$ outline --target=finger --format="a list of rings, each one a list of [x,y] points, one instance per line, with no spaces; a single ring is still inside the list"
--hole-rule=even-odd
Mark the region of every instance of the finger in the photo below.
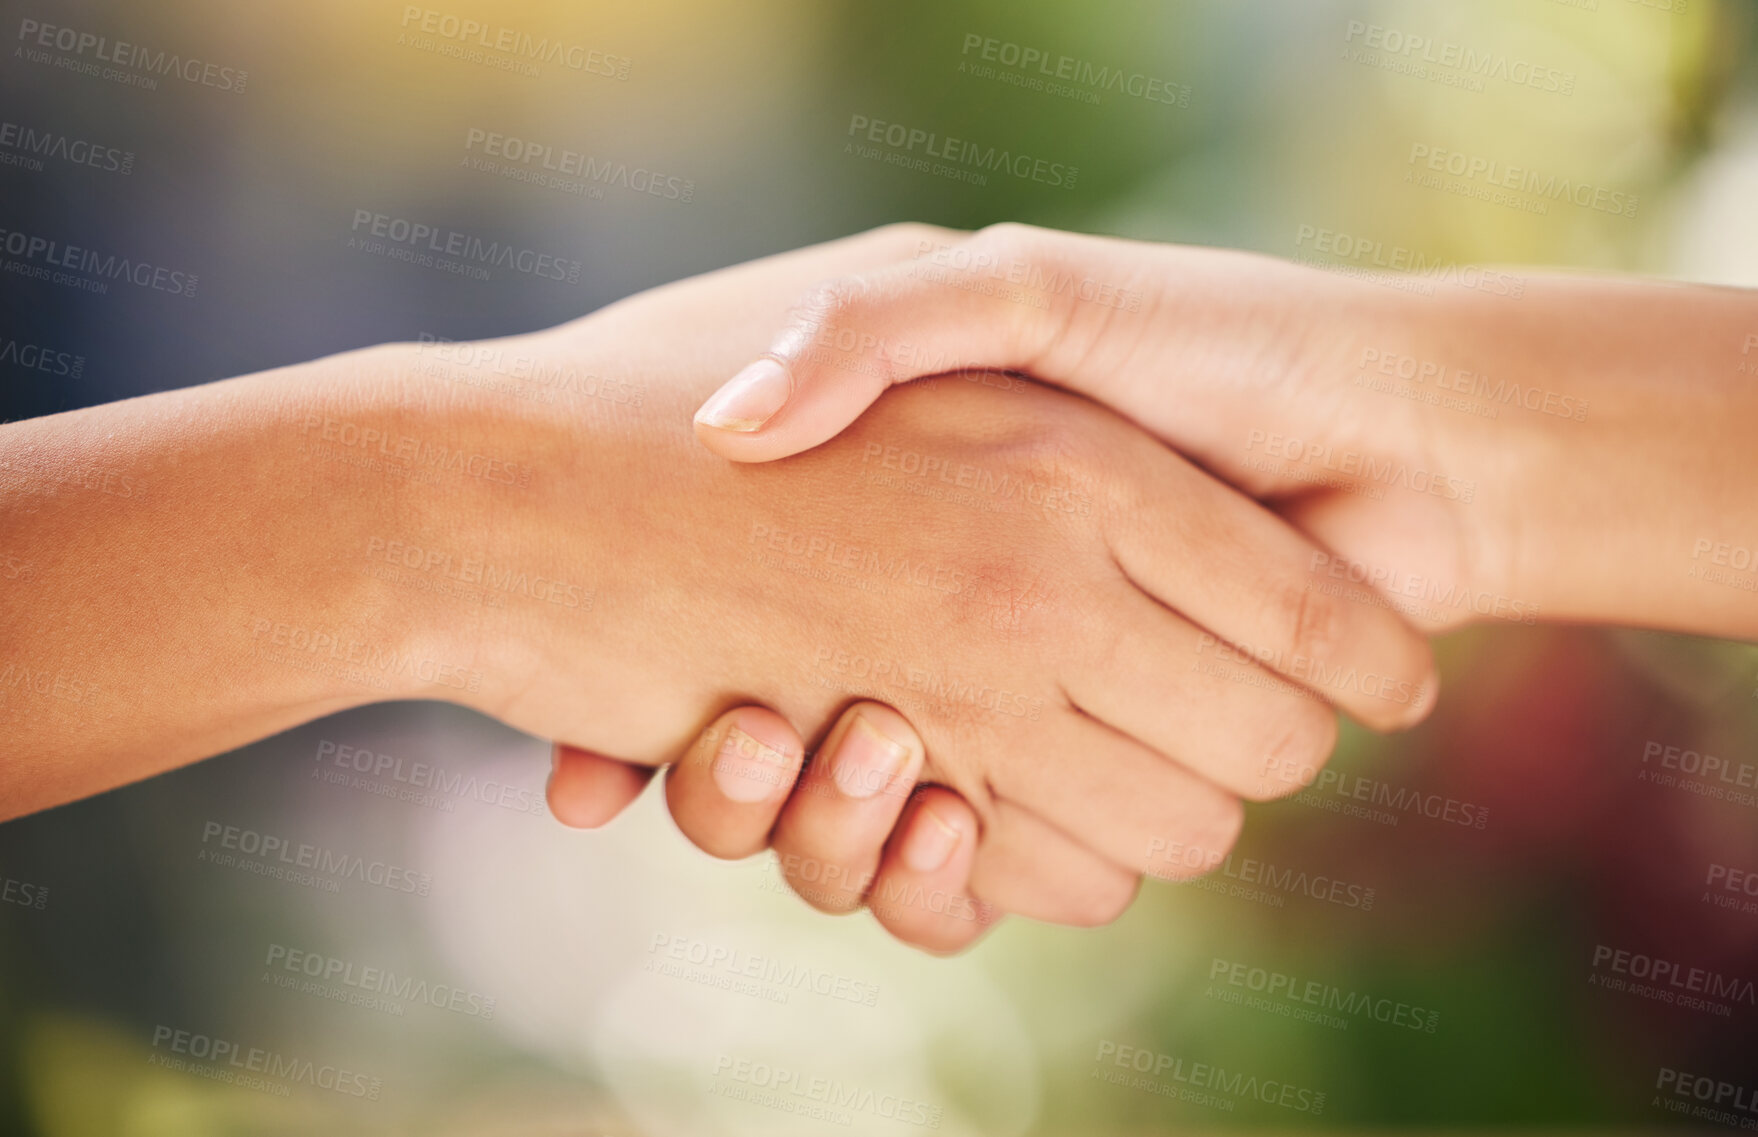
[[[868,902],[877,921],[900,940],[936,953],[953,953],[970,945],[1000,918],[1000,910],[972,896],[967,884],[979,842],[979,822],[970,807],[959,795],[941,787],[925,787],[913,798],[892,840],[888,844]]]
[[[564,824],[576,828],[594,829],[608,823],[637,798],[653,776],[655,768],[636,765],[558,742],[553,747],[551,774],[545,791],[551,813]]]
[[[1235,840],[1243,823],[1243,807],[1238,797],[1130,737],[1082,713],[1053,715],[1038,726],[1031,754],[1013,755],[991,775],[996,795],[1024,807],[1067,834],[1080,834],[1091,849],[1128,872],[1141,872],[1150,851],[1167,841],[1202,850],[1205,858],[1218,865]]]
[[[725,713],[708,726],[668,775],[665,787],[667,803],[678,826],[695,845],[714,856],[726,859],[746,858],[767,847],[776,818],[794,785],[805,752],[797,732],[784,718],[767,708],[746,706]]]
[[[996,799],[982,834],[979,851],[972,867],[968,890],[1001,910],[1039,921],[1091,928],[1112,922],[1126,910],[1138,891],[1139,874],[1122,868],[1027,809],[1005,799]]]
[[[1389,608],[1347,602],[1328,587],[1320,569],[1331,556],[1279,517],[1202,470],[1142,438],[1146,458],[1165,468],[1167,474],[1141,483],[1154,486],[1155,499],[1126,503],[1106,536],[1121,568],[1141,589],[1213,634],[1182,660],[1182,668],[1213,661],[1217,652],[1263,665],[1379,730],[1406,727],[1422,719],[1436,700],[1436,675],[1429,644]]]
[[[1111,629],[1083,664],[1061,679],[1066,694],[1082,710],[1228,791],[1253,800],[1277,798],[1311,783],[1334,749],[1338,729],[1335,711],[1308,692],[1232,653],[1222,662],[1215,637],[1132,589],[1124,588],[1114,600],[1099,605],[1103,626]]]
[[[783,811],[774,833],[774,844],[784,876],[803,898],[824,912],[849,912],[861,906],[878,868],[883,847],[913,789],[924,760],[923,744],[907,720],[890,707],[875,702],[859,702],[848,708],[838,720]]]
[[[890,386],[925,375],[963,368],[1023,369],[1041,355],[1057,335],[1057,315],[1014,301],[1011,290],[986,287],[985,275],[1007,258],[1011,229],[998,226],[959,245],[962,268],[935,265],[938,250],[953,246],[924,237],[911,260],[820,285],[798,304],[768,352],[735,375],[701,407],[696,417],[697,438],[721,456],[741,461],[768,461],[808,449],[837,435]],[[1054,380],[1079,390],[1080,374]]]

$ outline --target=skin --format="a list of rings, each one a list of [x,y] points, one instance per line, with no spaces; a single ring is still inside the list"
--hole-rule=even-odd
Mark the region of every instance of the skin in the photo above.
[[[1217,864],[1240,827],[1241,800],[1291,792],[1271,770],[1321,764],[1335,739],[1332,702],[1377,728],[1410,724],[1433,703],[1427,646],[1387,609],[1333,602],[1306,588],[1305,566],[1322,550],[1265,510],[1090,401],[1035,385],[958,380],[896,392],[835,442],[775,466],[730,464],[695,444],[688,415],[816,280],[897,264],[927,231],[892,229],[668,286],[551,331],[478,345],[401,345],[0,427],[0,501],[8,549],[29,567],[0,597],[0,634],[13,670],[0,684],[0,723],[12,744],[0,818],[42,809],[241,745],[318,716],[386,698],[446,698],[565,744],[564,756],[609,755],[647,767],[682,759],[667,788],[674,809],[742,805],[724,832],[691,834],[721,856],[777,845],[791,880],[831,911],[870,902],[888,926],[944,950],[1003,910],[1090,924],[1122,910],[1155,848],[1174,841],[1200,854],[1170,876]],[[884,789],[850,804],[835,778],[848,738],[898,752]],[[558,813],[588,823],[608,813],[558,767]],[[641,774],[598,768],[586,787],[620,796],[640,787]],[[923,492],[909,454],[936,459],[949,477]],[[1307,684],[1309,664],[1373,680]],[[790,799],[809,740],[822,751]],[[746,703],[751,717],[736,733],[719,716]],[[1227,643],[1264,645],[1261,664]],[[943,857],[915,856],[937,837]]]
[[[706,447],[736,461],[770,461],[834,437],[884,390],[939,369],[931,363],[1009,370],[1083,394],[1112,407],[1223,479],[1262,500],[1349,561],[1387,570],[1378,586],[1389,599],[1413,578],[1534,607],[1547,620],[1614,623],[1758,639],[1758,596],[1689,576],[1715,563],[1716,546],[1758,533],[1758,454],[1748,442],[1758,415],[1758,297],[1747,291],[1625,279],[1489,272],[1440,280],[1427,292],[1390,287],[1257,255],[1069,234],[1012,224],[968,234],[925,235],[911,256],[886,269],[827,281],[805,294],[767,353],[788,371],[792,398],[757,431],[732,431],[697,422]],[[1438,394],[1475,387],[1463,371],[1537,392],[1534,409],[1504,402],[1494,419],[1373,389],[1358,380],[1384,379],[1407,392]],[[1437,494],[1380,482],[1344,466],[1350,453],[1446,477]],[[1441,631],[1483,616],[1469,605],[1409,613],[1418,626]],[[884,346],[854,353],[808,349],[848,338]],[[1084,281],[1087,298],[1031,281]],[[1425,378],[1400,385],[1394,376],[1408,364]],[[996,279],[1028,282],[1002,295]]]
[[[1481,620],[1606,622],[1745,639],[1758,638],[1758,596],[1718,580],[1758,546],[1758,456],[1748,442],[1758,409],[1758,298],[1749,292],[1644,281],[1492,272],[1441,280],[1426,288],[1388,287],[1244,253],[1160,245],[1002,225],[977,233],[923,232],[908,256],[885,268],[824,281],[802,295],[765,354],[786,376],[776,391],[752,391],[737,378],[698,411],[697,434],[706,447],[734,461],[759,462],[795,454],[837,435],[887,389],[948,369],[995,369],[1063,387],[1103,402],[1273,508],[1334,552],[1307,566],[1312,582],[1359,605],[1390,608],[1434,632]],[[1442,476],[1429,494],[1362,475],[1363,459]],[[557,781],[590,777],[615,765],[593,755],[561,755]],[[1311,781],[1316,768],[1282,769],[1289,781]]]

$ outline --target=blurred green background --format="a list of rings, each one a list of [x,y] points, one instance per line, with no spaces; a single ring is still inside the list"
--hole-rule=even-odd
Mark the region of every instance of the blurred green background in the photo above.
[[[1651,780],[1666,746],[1758,767],[1758,649],[1681,637],[1499,624],[1442,640],[1443,702],[1429,723],[1397,739],[1346,731],[1332,781],[1307,798],[1253,810],[1239,855],[1348,882],[1368,904],[1155,883],[1115,926],[1087,932],[1009,922],[968,955],[937,961],[894,945],[864,917],[833,921],[784,893],[768,860],[725,866],[690,849],[651,794],[605,833],[566,833],[538,810],[548,747],[446,705],[383,705],[320,722],[183,771],[0,828],[0,1132],[54,1137],[268,1134],[1134,1133],[1221,1130],[1647,1129],[1682,1125],[1656,1084],[1674,1070],[1758,1088],[1758,915],[1705,902],[1708,865],[1758,868],[1758,807]],[[68,374],[0,364],[0,414],[25,417],[233,375],[384,340],[497,335],[543,327],[678,277],[904,218],[967,227],[1005,220],[1326,260],[1302,233],[1325,229],[1439,262],[1551,265],[1758,285],[1758,102],[1753,5],[1692,0],[981,2],[754,0],[733,4],[321,0],[7,3],[0,119],[131,153],[126,170],[0,150],[0,227],[118,251],[199,274],[193,299],[133,288],[98,296],[0,275],[0,336],[78,355]],[[457,277],[347,247],[358,210],[421,220],[582,260],[580,282]],[[1069,185],[992,172],[980,182],[907,168],[849,146],[857,117],[940,133],[1079,170]],[[427,882],[422,896],[346,879],[301,884],[210,860],[212,826],[233,826],[403,867]],[[239,85],[88,75],[20,34],[34,20],[171,51],[246,75]],[[544,186],[472,164],[489,132],[591,156],[603,180]],[[242,1086],[161,1065],[176,1031],[273,1053],[288,1077]],[[1719,976],[1719,1007],[1689,1007],[1630,991],[1620,951]],[[779,1070],[837,1085],[849,1107],[815,1117],[754,1099]],[[1495,195],[1485,175],[1423,176],[1436,153],[1592,190]],[[408,782],[336,766],[344,746],[446,772],[427,798],[398,800]],[[1059,88],[1016,63],[1028,50],[1077,62]],[[1449,802],[1470,824],[1428,818],[1410,802]],[[1383,795],[1375,813],[1345,812],[1342,792]],[[504,51],[446,35],[472,20]],[[131,582],[141,604],[171,582]],[[1486,75],[1446,60],[1490,59]]]

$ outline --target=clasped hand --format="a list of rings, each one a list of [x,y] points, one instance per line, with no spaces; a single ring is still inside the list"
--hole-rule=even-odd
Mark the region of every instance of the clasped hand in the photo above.
[[[1410,726],[1432,706],[1435,682],[1427,644],[1389,607],[1348,602],[1314,586],[1312,567],[1331,553],[1292,525],[1109,408],[999,371],[964,371],[892,390],[832,440],[815,446],[861,408],[824,399],[835,385],[862,405],[907,375],[875,373],[884,353],[834,347],[855,303],[919,284],[911,254],[953,236],[921,227],[897,227],[665,287],[531,340],[540,356],[608,358],[645,384],[640,443],[604,472],[630,533],[597,586],[592,644],[552,635],[505,718],[559,740],[549,796],[556,815],[577,826],[600,825],[637,794],[653,764],[671,760],[666,799],[682,831],[712,855],[740,858],[772,846],[791,885],[827,912],[868,906],[895,935],[937,951],[963,947],[1004,911],[1072,925],[1108,922],[1128,905],[1142,875],[1186,879],[1218,866],[1242,826],[1242,801],[1278,798],[1308,784],[1335,744],[1337,709],[1378,730]],[[689,412],[781,328],[784,348],[757,366],[783,378],[782,400],[746,379],[703,409],[697,428],[713,448],[746,460],[805,450],[777,463],[729,463],[690,437]],[[969,314],[1012,337],[1019,315],[1006,309]],[[581,653],[600,661],[589,700],[578,689]]]

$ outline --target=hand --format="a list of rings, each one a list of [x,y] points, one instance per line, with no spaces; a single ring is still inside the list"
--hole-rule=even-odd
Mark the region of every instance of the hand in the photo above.
[[[1758,417],[1758,396],[1737,365],[1758,321],[1752,293],[1644,282],[1524,275],[1468,267],[1374,283],[1239,252],[1161,245],[1003,225],[967,237],[924,233],[911,255],[886,269],[840,277],[807,291],[765,356],[700,408],[697,434],[711,450],[739,461],[767,461],[817,445],[843,428],[888,386],[954,369],[1004,369],[1085,394],[1113,407],[1215,473],[1273,506],[1330,551],[1308,565],[1314,586],[1370,604],[1392,606],[1422,628],[1442,630],[1479,618],[1603,620],[1721,634],[1758,635],[1758,608],[1737,590],[1688,580],[1757,522],[1749,492],[1758,466],[1742,435]]]
[[[750,498],[716,500],[702,485],[651,510],[690,535],[689,566],[714,565],[690,600],[709,611],[726,608],[712,590],[731,586],[760,597],[769,574],[743,585],[736,570],[801,535],[854,543],[823,520],[854,515],[865,522],[858,550],[881,550],[893,564],[935,565],[983,585],[949,594],[927,579],[868,608],[864,635],[884,634],[887,654],[909,662],[945,657],[948,626],[999,657],[1018,657],[1022,638],[1035,657],[1081,659],[1064,680],[1075,700],[1142,740],[1178,755],[1226,794],[1114,732],[1099,730],[1052,695],[1039,707],[1013,700],[1006,709],[1073,716],[1035,725],[1003,712],[948,716],[959,704],[907,708],[928,736],[934,775],[971,795],[986,825],[974,891],[1004,908],[1084,923],[1110,917],[1127,899],[1152,847],[1193,849],[1191,860],[1151,866],[1167,875],[1189,875],[1219,860],[1238,822],[1237,794],[1264,798],[1293,788],[1273,771],[1319,765],[1334,738],[1331,716],[1311,698],[1265,687],[1275,681],[1221,641],[1255,639],[1296,684],[1317,673],[1350,678],[1325,692],[1376,726],[1398,725],[1419,717],[1433,689],[1425,649],[1387,613],[1328,604],[1304,589],[1303,567],[1316,551],[1260,511],[1087,405],[1013,383],[1007,391],[959,382],[941,390],[912,392],[866,437],[788,467],[790,481],[740,482],[766,507],[753,516]],[[703,391],[713,372],[702,356],[732,356],[754,322],[745,308],[761,297],[780,315],[786,292],[765,286],[753,266],[664,290],[604,315],[621,320],[638,368],[659,376],[679,353],[693,362],[689,385]],[[1126,586],[1121,610],[1069,611],[1075,598],[1104,596],[1094,583],[1061,585],[1066,551],[1033,566],[1046,548],[1099,544],[1101,516],[1116,528],[1117,556],[1212,630],[1207,635]],[[950,487],[967,471],[1089,510],[996,514],[892,490],[889,480],[911,489],[908,454],[946,462]],[[633,692],[603,685],[620,721],[688,722],[691,693],[654,679]],[[803,629],[776,666],[820,663],[819,681],[843,682],[863,653]],[[1033,810],[1055,817],[1073,811],[1063,827],[1095,832],[1105,857],[1085,873],[1050,870],[1060,847],[1062,864],[1082,864]],[[798,698],[763,697],[795,721],[823,722],[840,699],[910,686],[900,665],[894,683],[844,687],[831,701],[800,713]],[[820,595],[795,589],[788,610],[746,615],[766,637],[804,616],[821,628]],[[581,694],[572,684],[563,698],[577,717],[531,729],[581,742],[606,726],[578,718]],[[1066,779],[1026,765],[1047,749],[1093,751]],[[657,762],[684,747],[611,739],[590,749]],[[665,661],[667,674],[683,674],[725,643],[723,636],[695,644],[691,661]],[[1204,827],[1158,820],[1153,813],[1182,806],[1206,815]],[[670,712],[628,715],[663,687],[677,700]],[[701,466],[661,448],[668,481]],[[641,582],[691,576],[688,565],[640,570]],[[1030,684],[981,677],[983,686],[1020,696]],[[1225,651],[1231,678],[1197,670]],[[1124,583],[1108,562],[1077,573]],[[1026,895],[1018,881],[1054,882],[1050,895]],[[1102,487],[1131,481],[1141,492],[1120,498]],[[775,512],[810,502],[805,522]],[[992,667],[1017,675],[1018,658],[996,658]],[[1016,784],[1029,809],[1010,801],[1003,782]],[[920,668],[923,683],[943,679],[943,670]],[[1097,750],[1120,748],[1109,770]],[[722,520],[691,527],[705,509]],[[1000,753],[1011,747],[1011,770],[1001,771]],[[729,670],[750,660],[706,661]],[[1169,634],[1171,652],[1147,641]],[[959,761],[980,746],[976,767]],[[854,590],[847,608],[872,597]],[[1099,653],[1078,646],[1097,635]],[[709,464],[715,477],[737,472]],[[543,671],[564,674],[560,659]]]
[[[694,445],[684,417],[813,280],[897,261],[919,234],[891,230],[663,288],[557,330],[478,345],[390,345],[303,366],[0,427],[0,490],[14,537],[39,559],[42,580],[0,595],[0,631],[35,646],[29,674],[47,677],[42,696],[0,706],[21,760],[3,806],[21,812],[213,753],[321,714],[386,698],[447,697],[572,745],[653,765],[673,758],[716,710],[761,701],[817,738],[836,712],[862,696],[896,702],[926,742],[924,777],[962,793],[983,822],[970,890],[1006,909],[1070,922],[1106,919],[1126,902],[1152,848],[1183,850],[1174,875],[1216,863],[1239,827],[1240,798],[1285,791],[1272,768],[1322,762],[1336,725],[1324,702],[1273,677],[1320,679],[1326,696],[1375,726],[1413,721],[1432,694],[1426,647],[1386,611],[1352,611],[1308,594],[1301,569],[1317,550],[1284,525],[1102,409],[1057,391],[957,383],[896,393],[839,443],[776,467],[731,466]],[[75,616],[73,597],[103,594],[124,567],[146,579],[178,580],[157,606],[111,604],[101,622]],[[1265,667],[1227,645],[1259,644]]]
[[[827,737],[818,760],[806,759],[804,780],[797,783],[804,746],[796,729],[771,710],[749,706],[726,712],[709,725],[667,776],[666,797],[679,829],[703,850],[726,859],[744,858],[773,845],[786,878],[808,902],[825,911],[846,912],[865,904],[882,926],[903,941],[941,954],[964,949],[1000,918],[999,910],[967,894],[967,884],[980,825],[967,803],[944,787],[917,787],[925,750],[910,724],[892,708],[863,701],[843,712]],[[604,824],[639,793],[651,770],[559,745],[547,792],[552,812],[566,824],[589,829]]]

